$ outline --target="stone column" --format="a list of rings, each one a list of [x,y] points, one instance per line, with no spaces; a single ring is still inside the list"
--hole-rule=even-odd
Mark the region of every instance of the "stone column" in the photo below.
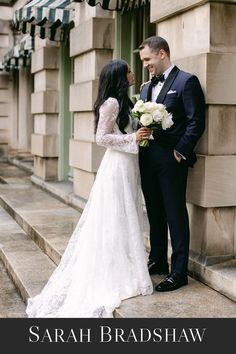
[[[209,278],[206,271],[208,266],[231,259],[235,257],[235,232],[236,180],[236,145],[235,141],[236,121],[236,102],[235,93],[236,71],[236,30],[235,26],[236,10],[236,1],[217,1],[187,0],[173,1],[151,0],[151,21],[157,23],[158,34],[166,39],[170,45],[172,61],[183,70],[196,74],[199,78],[205,94],[206,102],[206,129],[196,148],[198,156],[198,161],[195,167],[189,171],[188,194],[191,233],[190,258],[189,267],[190,271],[205,281],[213,284],[214,280]]]
[[[10,84],[11,76],[5,71],[0,71],[0,157],[6,157],[9,147],[10,131],[9,133],[10,127],[10,120],[11,112],[10,114],[11,100],[11,94],[12,92],[10,88]],[[2,61],[3,57],[8,51],[12,45],[12,34],[9,25],[10,13],[8,8],[1,6],[0,9],[0,62]]]
[[[9,116],[9,155],[14,156],[17,154],[18,144],[18,72],[16,69],[15,71],[11,71],[9,74],[9,108],[8,112]]]
[[[40,177],[44,180],[57,180],[58,160],[58,47],[54,45],[53,47],[47,39],[43,40],[36,38],[36,49],[32,56],[31,72],[34,74],[34,92],[31,98],[31,112],[34,116],[34,132],[31,137],[31,152],[34,156],[34,174]]]
[[[29,153],[31,148],[31,135],[33,132],[33,118],[31,114],[31,94],[33,90],[33,85],[32,75],[30,72],[30,67],[20,67],[19,70],[19,112],[18,110],[19,118],[19,130],[18,147],[18,151],[22,153]]]
[[[104,153],[104,149],[96,145],[94,137],[94,124],[93,105],[97,95],[98,79],[102,67],[112,58],[114,43],[114,20],[111,12],[102,10],[99,6],[94,7],[88,6],[85,2],[77,5],[75,28],[71,29],[70,46],[70,56],[74,57],[74,83],[70,89],[70,109],[74,114],[74,137],[70,142],[70,164],[74,169],[74,193],[84,199],[88,198],[98,168],[102,157]]]
[[[9,82],[8,80],[9,76],[5,74],[1,73],[0,74],[0,157],[6,157],[7,152],[8,148],[9,136],[9,101],[10,97],[9,92]]]

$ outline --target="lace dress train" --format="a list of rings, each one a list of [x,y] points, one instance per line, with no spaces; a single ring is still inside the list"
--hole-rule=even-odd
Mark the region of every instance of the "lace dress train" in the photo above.
[[[119,131],[116,121],[119,107],[116,99],[110,98],[100,107],[100,117],[96,137],[97,143],[107,148],[100,166],[88,201],[81,217],[71,237],[60,263],[39,295],[29,299],[26,311],[29,317],[113,317],[113,312],[120,304],[122,300],[135,296],[151,294],[153,290],[152,283],[148,271],[142,233],[142,205],[140,179],[138,164],[138,148],[131,125],[127,128],[127,134],[123,134]]]

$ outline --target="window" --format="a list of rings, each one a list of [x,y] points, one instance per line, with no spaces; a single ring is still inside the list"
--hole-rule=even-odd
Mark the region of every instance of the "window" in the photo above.
[[[144,82],[149,80],[149,75],[148,71],[144,68],[139,56],[139,52],[138,48],[144,39],[156,34],[156,25],[150,23],[150,6],[149,4],[131,11],[127,11],[123,13],[117,11],[116,18],[116,48],[115,57],[127,61],[130,65],[134,73],[135,77],[135,85],[131,87],[130,92],[131,95],[139,94],[140,89],[140,85]]]

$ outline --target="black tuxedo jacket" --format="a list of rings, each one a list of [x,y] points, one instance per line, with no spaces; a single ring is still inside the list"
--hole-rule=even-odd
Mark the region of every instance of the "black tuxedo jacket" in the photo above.
[[[161,127],[154,130],[154,142],[163,146],[172,147],[186,158],[188,165],[191,166],[196,162],[196,156],[194,152],[194,148],[198,140],[202,134],[205,128],[205,104],[204,95],[197,77],[189,73],[182,71],[175,66],[170,73],[165,81],[160,93],[157,98],[156,102],[164,104],[168,112],[172,113],[172,117],[174,124],[169,128],[163,131]],[[150,95],[150,81],[141,87],[140,99],[146,101]]]

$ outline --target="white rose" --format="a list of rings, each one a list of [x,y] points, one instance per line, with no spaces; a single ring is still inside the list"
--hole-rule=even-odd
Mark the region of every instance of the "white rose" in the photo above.
[[[146,113],[150,113],[154,112],[157,108],[157,103],[155,102],[151,102],[149,101],[144,103],[145,111]]]
[[[172,114],[168,114],[167,116],[163,118],[162,123],[162,129],[165,130],[168,128],[169,128],[174,124],[172,118]]]
[[[158,110],[162,112],[164,112],[166,109],[165,105],[161,104],[162,103],[157,103],[156,106],[156,110]]]
[[[132,110],[132,112],[143,112],[145,111],[144,102],[142,100],[138,100],[135,104]]]
[[[150,125],[153,121],[152,115],[148,113],[146,113],[142,115],[140,119],[140,123],[144,126],[146,126]]]
[[[161,111],[157,110],[156,110],[152,113],[153,119],[156,123],[157,122],[161,122],[161,121],[163,117],[163,113]]]
[[[163,117],[164,119],[168,117],[170,113],[166,110],[163,112]]]

